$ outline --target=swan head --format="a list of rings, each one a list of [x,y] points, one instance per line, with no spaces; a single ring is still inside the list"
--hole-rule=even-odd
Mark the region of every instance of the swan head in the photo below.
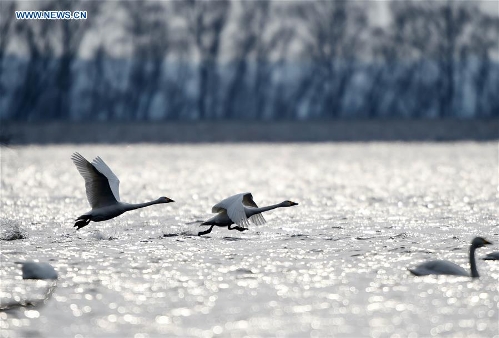
[[[168,203],[173,202],[175,201],[167,197],[161,197],[157,200],[162,203]]]
[[[476,248],[480,248],[486,245],[488,245],[492,244],[491,242],[484,238],[480,237],[475,237],[472,242],[472,246]]]
[[[294,206],[299,204],[297,203],[289,200],[285,200],[287,201],[282,202],[283,205],[287,207],[289,207]]]

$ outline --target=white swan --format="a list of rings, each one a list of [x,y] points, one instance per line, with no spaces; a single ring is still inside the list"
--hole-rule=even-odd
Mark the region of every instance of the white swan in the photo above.
[[[22,265],[22,279],[48,279],[55,280],[59,277],[55,270],[50,264],[41,262],[34,262],[31,261],[27,262],[15,262]]]
[[[499,260],[499,252],[491,252],[493,253],[489,253],[483,258],[481,259],[485,260]]]
[[[286,200],[278,204],[259,208],[253,200],[252,194],[248,192],[234,195],[225,199],[213,206],[212,212],[218,214],[200,225],[209,225],[210,227],[208,230],[200,232],[197,235],[202,235],[210,233],[214,226],[225,227],[227,226],[229,230],[245,231],[250,222],[259,225],[263,224],[266,222],[261,213],[270,210],[283,207],[289,207],[298,205],[298,203]],[[231,228],[232,223],[238,225]]]
[[[156,204],[175,202],[167,197],[161,197],[156,200],[149,202],[136,204],[132,204],[120,202],[119,191],[119,181],[117,177],[100,157],[95,158],[92,163],[88,162],[83,156],[76,152],[70,157],[78,170],[85,181],[86,195],[92,210],[78,217],[74,226],[79,229],[89,224],[90,221],[98,222],[108,220],[118,216],[127,211],[145,207]]]
[[[449,261],[439,260],[424,262],[413,269],[408,269],[411,273],[417,276],[432,275],[430,274],[441,275],[449,275],[466,276],[470,276],[470,274],[464,269],[458,265]],[[469,251],[469,261],[471,270],[471,277],[480,277],[476,266],[475,257],[475,250],[479,248],[492,243],[481,237],[475,237],[472,242]]]

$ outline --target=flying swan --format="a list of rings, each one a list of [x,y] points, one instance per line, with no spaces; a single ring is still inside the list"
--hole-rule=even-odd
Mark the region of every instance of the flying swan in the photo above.
[[[234,195],[225,199],[213,206],[212,212],[218,214],[200,225],[203,226],[210,226],[209,230],[198,232],[199,236],[207,234],[211,232],[214,226],[224,227],[228,227],[229,230],[245,231],[250,222],[257,225],[265,224],[266,222],[261,213],[267,211],[278,208],[299,205],[297,203],[287,200],[277,204],[259,208],[255,202],[251,193],[248,192]],[[236,224],[236,226],[231,227],[232,224]]]
[[[449,261],[439,260],[424,262],[413,269],[408,269],[411,273],[417,276],[432,275],[430,274],[441,275],[445,275],[470,276],[470,274],[464,269],[458,265]],[[476,266],[475,257],[475,250],[484,246],[492,243],[485,239],[481,237],[477,237],[472,240],[469,252],[469,260],[471,271],[471,277],[480,277]]]
[[[88,162],[83,156],[76,152],[71,157],[71,158],[79,172],[85,181],[86,195],[92,210],[78,217],[74,226],[77,230],[88,225],[91,221],[98,222],[108,220],[118,216],[128,211],[145,207],[156,204],[175,202],[167,197],[161,197],[156,200],[144,203],[132,204],[120,202],[119,189],[119,185],[120,181],[117,177],[100,157],[95,158],[92,163]]]

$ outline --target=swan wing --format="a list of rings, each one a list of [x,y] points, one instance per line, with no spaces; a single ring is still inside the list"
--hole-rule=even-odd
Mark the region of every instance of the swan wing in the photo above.
[[[80,154],[76,152],[71,157],[72,160],[80,174],[84,178],[87,198],[92,209],[103,207],[116,204],[117,200],[112,191],[110,185],[108,178],[98,170]]]
[[[242,201],[243,205],[255,208],[258,208],[257,204],[254,202],[253,197],[251,193],[244,193]],[[249,221],[256,225],[262,225],[266,223],[265,219],[261,213],[259,213],[249,217]]]
[[[217,213],[221,212],[225,210],[230,219],[236,224],[240,226],[248,226],[249,224],[244,208],[243,201],[244,196],[247,194],[252,195],[249,193],[243,193],[234,195],[225,199],[213,206],[212,211],[213,213]]]
[[[108,179],[109,183],[109,185],[114,196],[117,201],[120,201],[119,190],[119,186],[120,182],[118,178],[107,165],[100,157],[96,157],[92,162],[92,165],[102,174]]]
[[[242,195],[242,203],[246,206],[255,207],[253,208],[258,208],[257,204],[254,202],[253,197],[251,193],[245,193],[240,195]]]
[[[218,213],[224,210],[227,210],[234,202],[242,203],[243,196],[248,193],[245,193],[241,194],[237,194],[224,199],[216,204],[212,207],[212,212],[214,213]]]
[[[439,260],[432,261],[428,261],[419,265],[414,269],[409,270],[414,274],[419,276],[435,274],[436,275],[450,275],[465,276],[469,276],[468,272],[460,266],[456,264],[449,261]]]
[[[249,219],[249,221],[256,225],[262,225],[266,223],[266,221],[262,214],[261,213],[253,215]]]

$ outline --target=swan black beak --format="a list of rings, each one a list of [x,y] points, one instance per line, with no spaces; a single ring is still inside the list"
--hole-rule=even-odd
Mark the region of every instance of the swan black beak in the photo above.
[[[489,245],[493,244],[493,243],[485,239],[484,240],[484,245]]]
[[[299,205],[298,204],[298,203],[290,201],[291,206]]]
[[[175,201],[169,198],[167,198],[167,201],[168,203],[175,202]]]

